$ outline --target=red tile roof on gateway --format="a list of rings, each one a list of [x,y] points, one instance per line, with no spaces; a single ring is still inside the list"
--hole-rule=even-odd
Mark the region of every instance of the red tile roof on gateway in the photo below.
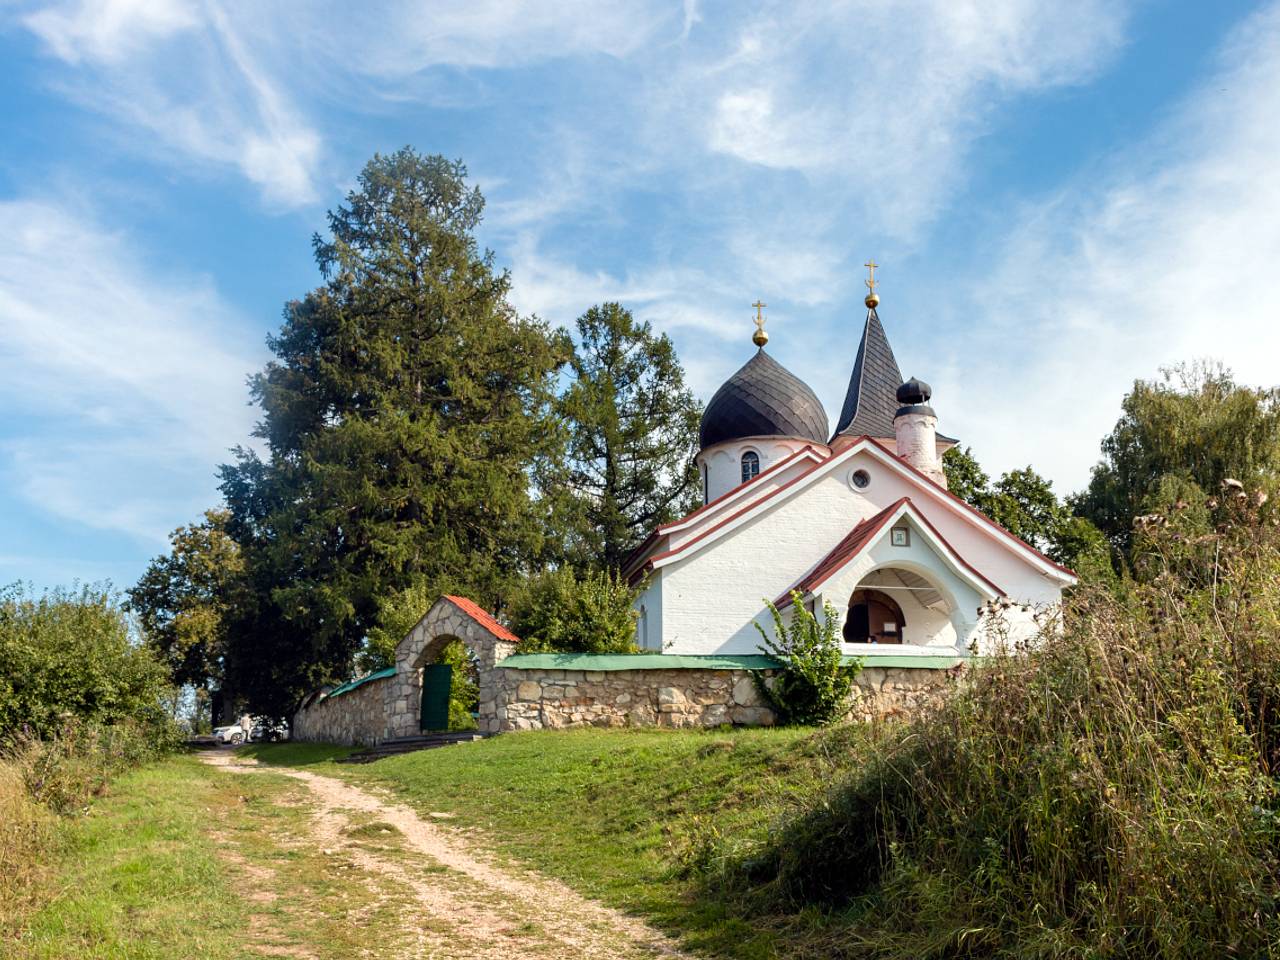
[[[448,600],[494,636],[499,639],[514,643],[521,643],[520,639],[488,613],[471,600],[464,597],[453,595],[445,595],[444,599]]]

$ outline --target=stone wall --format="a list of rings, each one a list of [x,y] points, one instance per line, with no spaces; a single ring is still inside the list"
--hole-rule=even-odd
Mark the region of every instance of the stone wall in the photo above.
[[[385,724],[385,698],[394,678],[389,677],[366,682],[333,697],[321,697],[294,714],[291,730],[292,739],[302,741],[325,742],[351,746],[373,746],[381,740]]]
[[[499,665],[495,686],[497,690],[494,719],[497,731],[595,727],[655,726],[664,727],[713,727],[721,725],[772,725],[776,719],[772,710],[762,702],[748,670],[656,669],[598,671],[504,668]],[[909,713],[946,689],[953,671],[941,668],[867,668],[858,675],[851,698],[851,716],[864,720]],[[775,672],[765,671],[766,679]]]
[[[445,645],[458,639],[475,659],[478,672],[479,728],[482,733],[496,733],[499,728],[494,717],[496,702],[495,680],[497,663],[515,652],[518,639],[485,613],[464,598],[445,596],[440,598],[398,645],[396,652],[396,672],[388,698],[385,722],[382,732],[383,739],[418,735],[422,692],[422,668],[432,662]]]
[[[391,738],[418,735],[423,666],[432,663],[446,644],[460,640],[477,663],[479,685],[478,723],[481,733],[588,726],[599,727],[654,726],[671,728],[770,725],[777,719],[760,697],[748,667],[759,667],[767,679],[777,674],[766,656],[704,658],[657,655],[619,656],[568,655],[568,663],[557,655],[512,657],[520,641],[490,615],[463,597],[442,596],[397,646],[395,673],[350,684],[298,711],[292,728],[294,739],[370,746]],[[864,720],[910,713],[944,690],[959,667],[960,660],[934,657],[930,666],[901,666],[907,658],[890,656],[881,660],[896,666],[867,666],[858,674],[849,702],[849,717]]]

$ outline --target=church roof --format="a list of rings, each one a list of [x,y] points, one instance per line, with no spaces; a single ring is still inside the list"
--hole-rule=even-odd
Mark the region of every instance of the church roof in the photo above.
[[[701,421],[700,444],[703,449],[718,443],[750,437],[789,437],[824,443],[827,435],[828,422],[824,409],[813,391],[802,381],[761,349],[722,385],[708,404]]]
[[[909,514],[936,539],[939,546],[949,553],[959,567],[963,568],[969,576],[989,588],[995,596],[1005,596],[1005,592],[982,574],[962,556],[955,549],[908,497],[902,497],[872,517],[861,520],[815,567],[775,601],[775,606],[781,609],[792,602],[791,591],[798,591],[802,597],[811,593],[870,546],[884,529],[904,514]]]
[[[650,536],[627,564],[638,576],[705,548],[770,506],[801,493],[809,486],[860,453],[866,453],[913,484],[922,495],[947,508],[955,515],[972,524],[1014,553],[1060,583],[1074,584],[1077,580],[1075,572],[1051,559],[921,472],[911,464],[871,437],[863,436],[839,453],[814,462],[802,473],[780,486],[770,487],[757,498],[745,497],[746,504],[735,498],[722,498],[723,508],[704,512],[709,526],[676,547],[663,548],[669,541],[660,536]]]
[[[897,408],[896,391],[903,382],[903,378],[876,311],[873,307],[868,314],[843,407],[834,434],[856,437],[864,435],[881,438],[895,438],[894,419]]]
[[[869,309],[843,407],[832,438],[842,435],[855,438],[862,436],[884,439],[895,439],[894,419],[900,404],[896,393],[904,380],[875,308]],[[938,432],[937,440],[953,445],[959,441]]]

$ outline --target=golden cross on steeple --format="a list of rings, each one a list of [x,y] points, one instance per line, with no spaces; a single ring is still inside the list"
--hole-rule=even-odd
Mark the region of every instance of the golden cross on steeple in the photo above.
[[[765,319],[761,311],[768,305],[758,300],[751,305],[756,309],[756,317],[754,321],[756,329],[752,339],[757,346],[762,347],[767,343],[769,336],[764,329]]]
[[[869,278],[864,282],[868,288],[868,293],[864,300],[868,309],[873,309],[879,304],[880,300],[879,295],[874,291],[877,284],[875,277],[875,270],[879,265],[872,260],[863,265],[869,269]]]

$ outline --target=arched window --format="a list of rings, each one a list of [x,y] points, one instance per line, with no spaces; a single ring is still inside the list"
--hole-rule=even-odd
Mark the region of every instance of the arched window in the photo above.
[[[741,458],[741,482],[745,483],[757,476],[760,472],[760,466],[759,455],[753,451],[746,451]]]
[[[860,589],[855,591],[851,599],[848,615],[842,631],[845,642],[854,643],[902,643],[905,621],[901,607],[891,598],[881,591]]]
[[[709,464],[703,464],[701,468],[703,495],[703,499],[704,505],[709,503]]]

